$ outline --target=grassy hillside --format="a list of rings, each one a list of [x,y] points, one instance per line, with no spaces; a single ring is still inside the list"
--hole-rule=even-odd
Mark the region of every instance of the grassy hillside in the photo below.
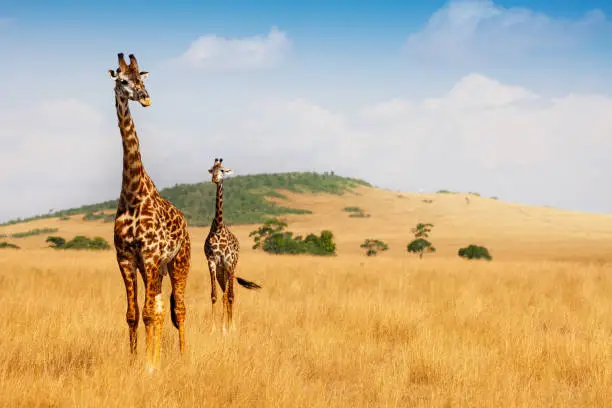
[[[322,174],[311,172],[282,173],[249,175],[228,178],[224,184],[224,217],[229,224],[252,224],[262,222],[267,215],[296,214],[310,214],[309,210],[305,209],[284,207],[271,202],[264,197],[284,198],[277,190],[286,190],[299,193],[318,193],[341,194],[349,189],[359,186],[370,186],[365,181],[328,174]],[[161,195],[173,203],[184,212],[190,225],[197,226],[209,225],[214,215],[216,186],[210,182],[193,184],[181,184],[160,190]],[[114,216],[99,214],[103,211],[115,210],[117,206],[117,199],[23,219],[12,220],[2,225],[13,224],[47,218],[63,218],[79,215],[85,215],[85,220],[103,219],[111,222]]]

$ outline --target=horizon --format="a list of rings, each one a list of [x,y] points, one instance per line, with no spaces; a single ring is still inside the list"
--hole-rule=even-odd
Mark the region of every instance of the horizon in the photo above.
[[[602,189],[612,165],[605,154],[612,129],[612,49],[605,44],[612,31],[608,16],[612,11],[612,4],[593,0],[552,6],[542,1],[508,1],[466,0],[407,5],[400,2],[357,4],[343,1],[282,4],[276,1],[228,4],[187,2],[176,5],[138,1],[123,5],[121,14],[110,4],[83,4],[64,0],[52,6],[41,1],[0,6],[0,53],[14,57],[12,63],[0,66],[0,72],[7,80],[0,84],[0,142],[0,195],[5,198],[0,209],[0,222],[101,202],[120,196],[122,153],[114,108],[113,85],[106,70],[116,67],[117,52],[134,53],[142,70],[151,72],[146,84],[152,103],[147,110],[131,105],[145,167],[158,189],[202,181],[212,157],[223,156],[238,175],[300,171],[333,171],[340,176],[362,179],[379,188],[401,192],[472,191],[510,202],[592,213],[612,213],[612,193]]]

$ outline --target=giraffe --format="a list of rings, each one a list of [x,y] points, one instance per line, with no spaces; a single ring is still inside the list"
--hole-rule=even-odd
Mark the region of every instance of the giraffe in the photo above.
[[[211,224],[210,231],[205,241],[204,250],[210,272],[211,286],[211,316],[212,322],[211,331],[215,331],[214,305],[217,299],[216,290],[215,275],[223,294],[223,304],[222,319],[223,335],[227,333],[225,315],[227,315],[227,320],[230,330],[234,331],[233,314],[234,288],[233,284],[234,278],[242,286],[248,289],[258,289],[262,286],[234,275],[239,257],[239,242],[237,238],[224,223],[223,218],[223,180],[225,175],[231,174],[233,170],[222,167],[223,158],[215,159],[213,167],[208,170],[212,176],[211,181],[217,185],[216,200],[216,209],[215,216]]]
[[[114,90],[116,110],[123,148],[123,167],[122,186],[114,223],[114,241],[118,265],[124,281],[127,298],[126,318],[129,330],[130,352],[135,357],[137,349],[137,331],[139,320],[139,310],[137,300],[137,269],[141,274],[145,288],[145,297],[142,316],[146,331],[146,368],[150,373],[160,367],[161,336],[164,314],[164,306],[162,298],[162,279],[169,273],[172,289],[170,298],[171,318],[173,325],[178,329],[180,353],[185,354],[184,324],[186,309],[184,302],[184,293],[191,262],[191,246],[185,218],[177,208],[161,196],[144,168],[139,149],[139,141],[128,105],[130,100],[139,102],[144,108],[150,106],[150,98],[143,82],[149,72],[140,72],[134,54],[129,55],[130,65],[125,62],[123,53],[118,53],[118,69],[108,71],[115,84]]]

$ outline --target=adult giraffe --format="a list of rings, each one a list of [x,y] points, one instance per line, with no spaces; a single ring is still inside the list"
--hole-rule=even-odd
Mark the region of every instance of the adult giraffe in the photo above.
[[[180,350],[182,354],[185,348],[184,329],[185,312],[184,291],[190,267],[191,257],[190,239],[185,218],[178,209],[160,195],[142,163],[138,139],[128,104],[130,100],[139,102],[144,108],[150,105],[150,98],[143,82],[149,73],[139,71],[137,60],[133,54],[129,55],[130,65],[125,62],[123,53],[118,53],[118,69],[108,71],[115,84],[114,89],[118,122],[123,144],[123,170],[122,187],[115,220],[114,239],[117,260],[125,285],[127,297],[127,310],[126,317],[129,328],[131,354],[136,354],[139,313],[137,301],[137,270],[139,270],[145,284],[145,299],[142,315],[146,330],[146,366],[149,371],[153,371],[160,366],[161,341],[164,307],[161,294],[163,277],[168,273],[172,284],[172,293],[170,298],[172,323],[178,329]]]

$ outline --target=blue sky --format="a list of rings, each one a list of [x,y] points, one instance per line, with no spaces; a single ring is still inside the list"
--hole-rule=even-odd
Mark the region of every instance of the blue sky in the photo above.
[[[0,206],[0,220],[44,212],[51,208],[64,208],[117,197],[120,189],[121,147],[116,123],[112,86],[106,70],[116,67],[116,52],[136,53],[142,69],[152,72],[147,83],[153,102],[149,109],[133,108],[145,165],[158,187],[204,180],[210,159],[222,155],[237,174],[299,170],[335,171],[344,175],[360,177],[384,188],[407,191],[470,190],[512,201],[586,211],[612,212],[612,195],[603,188],[612,169],[606,153],[610,151],[612,92],[611,1],[549,1],[434,0],[425,2],[273,1],[191,2],[131,1],[120,5],[110,2],[32,1],[0,2],[0,53],[12,62],[0,65],[0,143],[0,195],[14,197]]]

